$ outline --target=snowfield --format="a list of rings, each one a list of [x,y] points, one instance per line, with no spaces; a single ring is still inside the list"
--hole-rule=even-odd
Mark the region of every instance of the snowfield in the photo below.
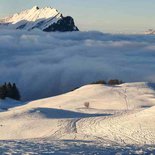
[[[99,85],[87,85],[68,93],[58,96],[24,103],[20,106],[15,104],[15,107],[8,107],[8,110],[0,112],[0,150],[1,154],[7,153],[10,154],[16,153],[23,154],[21,153],[34,154],[75,154],[115,154],[113,153],[140,154],[151,153],[155,152],[154,148],[155,142],[155,84],[142,82],[140,83],[127,83],[115,86]],[[90,106],[89,108],[84,107],[85,102],[89,102]],[[11,100],[7,100],[7,106],[13,104]],[[0,102],[0,108],[4,110],[4,103]]]
[[[155,150],[154,146],[134,146],[130,145],[126,146],[110,145],[107,145],[103,143],[99,143],[94,141],[87,141],[67,140],[59,141],[61,140],[54,141],[48,140],[39,139],[35,140],[28,140],[4,141],[0,141],[0,153],[6,155],[6,154],[10,155],[15,154],[21,155],[25,154],[30,155],[52,155],[50,154],[57,155],[71,155],[69,154],[76,155],[112,155],[116,154],[123,155],[130,154],[139,155],[143,155],[154,154]]]

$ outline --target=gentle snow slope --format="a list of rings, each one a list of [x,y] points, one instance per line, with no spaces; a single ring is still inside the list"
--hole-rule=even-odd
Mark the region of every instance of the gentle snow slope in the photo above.
[[[9,111],[3,112],[0,113],[0,140],[17,139],[39,138],[60,139],[67,139],[90,140],[96,140],[103,141],[108,143],[135,144],[155,144],[155,93],[153,84],[145,83],[128,83],[117,86],[111,87],[103,85],[88,85],[80,88],[72,92],[62,95],[51,98],[33,101],[26,104],[22,106],[9,109]],[[90,103],[90,108],[86,109],[84,106],[85,101]]]

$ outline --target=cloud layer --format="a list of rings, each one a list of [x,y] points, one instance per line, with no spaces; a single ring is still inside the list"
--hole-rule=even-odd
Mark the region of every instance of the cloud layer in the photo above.
[[[46,33],[38,31],[30,32],[23,31],[5,30],[0,29],[0,83],[7,82],[7,81],[16,82],[22,93],[23,100],[29,100],[41,98],[56,95],[67,91],[87,83],[102,79],[109,80],[107,79],[118,78],[126,82],[135,81],[148,81],[155,82],[155,36],[135,35],[119,35],[105,34],[98,32],[83,32],[61,33]]]

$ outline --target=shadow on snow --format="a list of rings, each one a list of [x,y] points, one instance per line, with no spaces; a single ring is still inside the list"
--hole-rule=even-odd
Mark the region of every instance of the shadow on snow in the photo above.
[[[52,118],[55,119],[71,118],[81,118],[92,117],[107,116],[112,115],[110,114],[89,114],[77,112],[65,110],[60,109],[44,108],[35,108],[37,109],[30,110],[29,113],[31,114],[36,113],[34,114],[38,113],[39,115],[43,115],[44,117],[52,119]]]

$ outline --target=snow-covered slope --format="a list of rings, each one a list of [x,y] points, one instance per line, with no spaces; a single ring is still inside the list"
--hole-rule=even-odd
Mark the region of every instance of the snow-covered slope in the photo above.
[[[36,138],[54,140],[62,139],[79,140],[90,140],[103,141],[104,143],[115,144],[155,144],[155,85],[148,83],[127,83],[121,85],[112,87],[104,85],[88,85],[66,94],[54,97],[30,102],[24,105],[13,108],[11,108],[7,111],[0,113],[0,140],[19,139],[31,139]],[[89,109],[84,106],[85,102],[89,102]]]
[[[59,21],[59,23],[63,21],[64,22],[66,18],[67,17],[63,17],[63,15],[55,9],[50,7],[40,8],[36,6],[35,6],[31,9],[27,10],[20,12],[22,13],[17,13],[11,16],[0,20],[0,25],[3,26],[5,25],[6,26],[10,28],[21,29],[27,30],[31,30],[36,28],[40,29],[44,31],[61,31],[61,30],[55,28],[54,30],[53,25],[53,24],[57,24]],[[64,24],[64,31],[67,26],[70,26],[70,31],[77,31],[78,29],[74,24],[72,17],[68,17],[69,19],[69,20],[65,26]],[[49,29],[50,27],[50,30]]]
[[[148,30],[144,33],[147,35],[154,35],[155,34],[155,30],[151,29]]]

